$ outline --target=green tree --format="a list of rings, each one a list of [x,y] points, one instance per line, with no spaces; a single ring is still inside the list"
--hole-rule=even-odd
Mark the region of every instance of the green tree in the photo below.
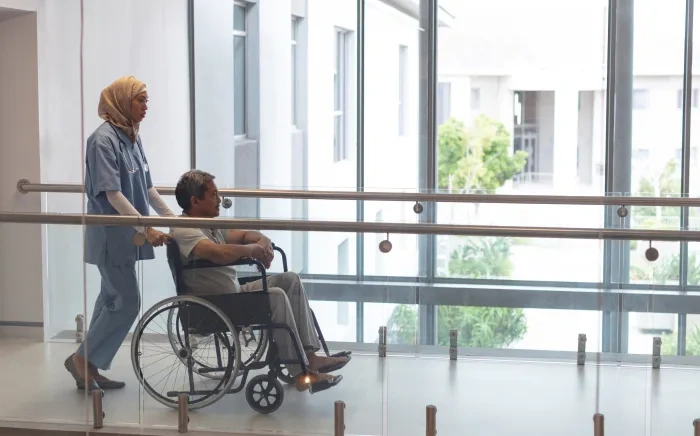
[[[439,306],[437,310],[438,334],[437,341],[439,345],[449,345],[449,333],[451,329],[459,330],[458,345],[464,347],[491,348],[505,347],[524,337],[527,330],[526,319],[523,309],[458,306]],[[453,252],[449,264],[449,272],[453,276],[484,278],[507,277],[512,269],[510,258],[510,241],[505,238],[467,238],[465,244]],[[418,329],[418,314],[414,306],[400,305],[394,309],[387,326],[389,343],[415,343]]]
[[[700,356],[700,328],[696,325],[690,329],[689,327],[686,338],[686,355],[691,356]],[[677,355],[677,343],[678,339],[677,332],[662,335],[662,344],[661,355]]]
[[[465,244],[456,250],[452,252],[448,266],[449,271],[451,276],[482,279],[503,278],[509,277],[512,270],[512,263],[510,260],[510,239],[506,238],[494,238],[484,237],[482,238],[467,238]]]
[[[637,196],[646,196],[667,197],[678,196],[682,184],[677,172],[677,164],[676,160],[670,160],[659,174],[655,175],[645,175],[640,179]],[[635,216],[656,218],[653,220],[642,220],[647,224],[658,224],[658,220],[664,216],[679,216],[679,208],[675,207],[639,206],[634,209]]]
[[[491,192],[502,186],[522,169],[526,163],[527,153],[523,151],[518,151],[513,154],[510,153],[511,142],[509,132],[502,123],[481,115],[475,119],[471,127],[467,128],[461,121],[451,118],[438,128],[438,188],[459,191],[482,190]]]
[[[668,257],[663,257],[654,262],[651,266],[647,264],[635,264],[631,266],[631,278],[635,281],[647,281],[659,285],[667,284],[667,282],[673,282],[678,283],[680,279],[680,253],[675,253]],[[700,284],[700,259],[695,252],[688,255],[688,285],[694,285]]]

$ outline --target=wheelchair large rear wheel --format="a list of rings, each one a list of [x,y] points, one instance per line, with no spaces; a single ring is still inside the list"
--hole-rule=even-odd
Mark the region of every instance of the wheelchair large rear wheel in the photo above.
[[[230,391],[240,367],[240,346],[237,335],[230,335],[229,331],[235,331],[229,318],[217,307],[204,299],[188,296],[179,296],[163,300],[148,310],[136,326],[131,349],[132,365],[139,381],[147,392],[160,403],[173,408],[177,408],[179,395],[184,393],[189,395],[189,409],[193,410],[205,407],[215,402]],[[204,348],[194,348],[191,341],[192,335],[212,336],[220,346],[219,352],[212,355],[211,350]],[[203,365],[219,369],[220,376],[216,380],[202,374],[197,370]],[[171,338],[173,334],[183,339],[178,347],[174,347]]]

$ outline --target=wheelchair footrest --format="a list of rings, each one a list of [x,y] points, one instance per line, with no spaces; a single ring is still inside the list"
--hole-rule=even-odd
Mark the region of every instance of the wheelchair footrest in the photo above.
[[[226,371],[227,368],[221,367],[218,367],[214,368],[197,368],[196,371],[199,374],[205,374],[217,372],[222,372]]]

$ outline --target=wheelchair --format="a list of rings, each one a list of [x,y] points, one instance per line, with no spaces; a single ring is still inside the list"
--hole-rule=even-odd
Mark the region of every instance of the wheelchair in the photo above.
[[[198,260],[183,266],[176,241],[170,241],[167,246],[167,258],[178,295],[160,301],[148,310],[137,323],[131,343],[131,355],[132,365],[139,382],[150,396],[165,406],[177,408],[180,394],[188,394],[188,410],[201,409],[214,403],[227,394],[238,393],[245,388],[246,400],[251,408],[262,414],[272,413],[281,406],[284,398],[284,390],[280,381],[293,385],[294,379],[286,369],[285,364],[299,364],[304,374],[309,369],[304,365],[301,345],[296,341],[290,326],[272,323],[268,297],[267,272],[262,263],[246,257],[226,266]],[[190,269],[195,269],[243,265],[258,267],[260,275],[239,278],[239,284],[262,280],[262,291],[242,293],[203,295],[186,295],[181,272]],[[275,329],[283,329],[289,334],[296,348],[297,359],[287,361],[280,359],[270,332]],[[350,355],[349,350],[331,355],[312,309],[313,321],[323,350],[328,357],[345,357]],[[308,387],[311,394],[333,387],[327,382],[318,382]],[[272,246],[281,255],[284,272],[288,271],[286,254],[280,247]],[[267,372],[256,375],[247,381],[250,372],[267,368]],[[173,356],[173,362],[163,362]]]

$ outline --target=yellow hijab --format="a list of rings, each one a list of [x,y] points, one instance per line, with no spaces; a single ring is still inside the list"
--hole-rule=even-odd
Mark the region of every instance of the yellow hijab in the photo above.
[[[131,106],[134,98],[147,90],[146,85],[132,76],[125,76],[116,80],[102,91],[98,107],[98,116],[124,131],[134,143],[138,135],[139,123],[134,123],[131,118]]]

